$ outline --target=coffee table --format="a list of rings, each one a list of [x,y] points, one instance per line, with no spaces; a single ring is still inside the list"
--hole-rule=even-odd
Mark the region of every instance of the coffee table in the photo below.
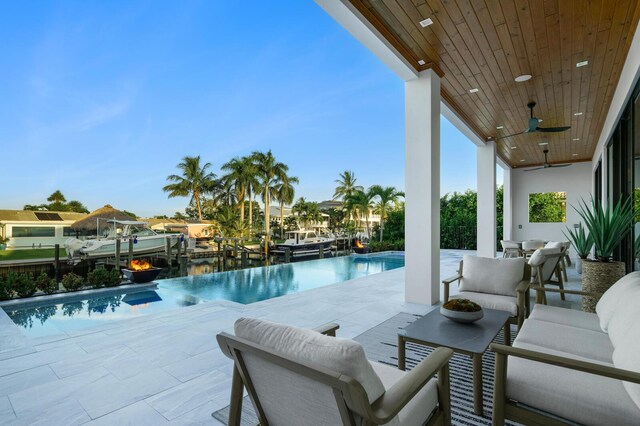
[[[482,356],[501,329],[505,327],[505,333],[507,344],[511,344],[508,330],[510,313],[503,311],[488,309],[484,309],[484,317],[476,322],[468,324],[458,323],[449,320],[440,314],[439,309],[436,309],[406,327],[398,333],[398,367],[402,370],[406,369],[405,360],[406,342],[410,342],[431,347],[446,347],[451,349],[455,352],[470,355],[473,363],[473,387],[474,413],[483,416]]]

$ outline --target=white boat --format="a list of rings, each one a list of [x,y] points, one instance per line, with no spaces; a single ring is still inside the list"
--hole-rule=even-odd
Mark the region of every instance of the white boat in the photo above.
[[[276,245],[277,250],[283,250],[290,249],[292,253],[310,251],[318,251],[321,247],[326,250],[330,249],[331,245],[335,242],[335,238],[319,236],[313,231],[294,231],[286,233],[286,238],[284,242]]]
[[[129,249],[129,241],[133,240],[133,254],[141,254],[161,251],[166,248],[166,239],[171,237],[171,246],[175,245],[180,241],[183,234],[175,235],[158,234],[149,228],[148,223],[136,221],[106,220],[106,226],[101,227],[98,218],[97,237],[93,239],[82,240],[75,238],[68,238],[64,244],[69,259],[79,259],[103,257],[115,254],[116,240],[121,239],[121,254],[127,254]]]

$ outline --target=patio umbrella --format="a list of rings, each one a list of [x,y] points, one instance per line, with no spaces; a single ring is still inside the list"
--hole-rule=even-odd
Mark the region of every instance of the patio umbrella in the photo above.
[[[97,231],[97,219],[102,219],[109,220],[107,219],[126,220],[134,220],[137,219],[121,211],[114,208],[110,205],[105,205],[105,206],[94,211],[84,218],[75,222],[71,225],[71,229],[78,231]]]

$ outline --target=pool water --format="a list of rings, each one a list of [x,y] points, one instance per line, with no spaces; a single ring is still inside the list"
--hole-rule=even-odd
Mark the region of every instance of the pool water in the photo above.
[[[10,318],[31,337],[69,333],[116,320],[125,319],[221,299],[246,304],[320,287],[398,268],[404,266],[404,256],[400,254],[383,254],[364,257],[348,256],[277,265],[178,278],[159,280],[157,289],[95,298],[81,301],[10,311],[5,309]]]

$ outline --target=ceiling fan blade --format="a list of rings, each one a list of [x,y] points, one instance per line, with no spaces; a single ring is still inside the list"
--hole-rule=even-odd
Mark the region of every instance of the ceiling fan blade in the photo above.
[[[533,168],[524,170],[525,172],[539,170],[546,168],[544,167],[536,167],[538,168]]]
[[[562,167],[567,167],[573,165],[571,164],[550,164],[549,167],[555,167],[553,168]]]
[[[537,126],[536,131],[543,132],[562,132],[570,129],[572,127],[570,126],[563,126],[561,127],[556,127],[544,128],[538,127]]]
[[[515,136],[520,135],[526,133],[528,133],[528,128],[527,130],[514,134],[503,136],[496,138],[496,140],[498,140]]]

